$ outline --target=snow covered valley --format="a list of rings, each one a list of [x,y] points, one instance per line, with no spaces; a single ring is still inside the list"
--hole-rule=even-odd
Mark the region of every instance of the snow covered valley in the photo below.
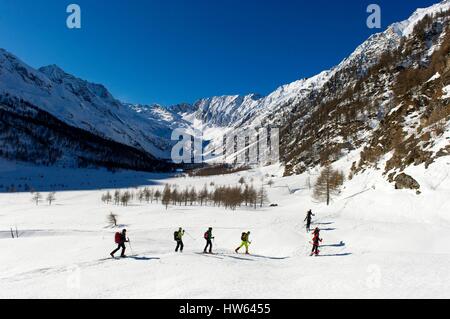
[[[422,186],[422,195],[417,195],[413,190],[396,190],[375,170],[369,170],[346,182],[345,187],[329,206],[313,201],[308,184],[313,183],[317,172],[298,176],[282,177],[282,168],[273,166],[229,175],[199,178],[167,176],[126,172],[109,173],[105,171],[68,169],[54,173],[55,168],[34,167],[34,178],[23,164],[2,166],[1,176],[9,181],[15,176],[19,181],[28,176],[31,184],[38,185],[45,200],[45,181],[54,185],[73,184],[56,193],[56,200],[51,206],[43,200],[39,205],[34,204],[30,192],[0,193],[0,248],[2,252],[0,267],[0,298],[290,298],[450,298],[450,202],[449,157],[442,157],[427,169],[415,167],[415,174]],[[241,207],[234,211],[217,207],[177,206],[169,205],[167,210],[161,203],[146,204],[134,199],[127,207],[102,203],[101,197],[108,187],[112,192],[115,187],[132,190],[139,185],[162,190],[165,183],[177,184],[181,189],[188,185],[200,189],[205,185],[237,185],[241,177],[257,186],[272,180],[274,185],[266,187],[270,201],[262,208]],[[313,227],[321,228],[322,244],[319,257],[310,257],[312,235],[306,233],[303,221],[308,208],[314,211]],[[108,254],[115,248],[114,232],[127,227],[131,247],[127,244],[127,259],[111,259]],[[243,231],[251,231],[250,255],[237,254],[233,251],[240,243],[240,236]],[[201,254],[205,243],[202,235],[211,226],[215,237],[214,255]],[[179,227],[186,229],[184,254],[176,253],[173,233]],[[107,216],[111,212],[117,213],[119,228],[108,227]],[[336,165],[344,169],[350,165],[352,158],[339,160]],[[88,183],[105,185],[104,189],[85,187]],[[16,226],[19,238],[12,238],[11,231],[16,234]],[[272,202],[279,207],[268,207]]]

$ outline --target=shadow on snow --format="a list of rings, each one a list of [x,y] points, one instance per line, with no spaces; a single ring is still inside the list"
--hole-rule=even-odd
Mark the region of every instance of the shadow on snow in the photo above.
[[[160,258],[158,257],[153,257],[137,256],[133,256],[125,258],[127,259],[131,259],[139,261],[145,261],[156,260],[160,260]]]
[[[321,245],[321,247],[336,247],[336,248],[340,247],[344,247],[345,245],[345,243],[341,241],[341,242],[337,244]]]
[[[221,256],[227,257],[233,259],[245,261],[254,261],[253,259],[242,257],[230,255],[223,255]]]
[[[154,186],[163,184],[162,180],[175,176],[169,173],[155,173],[121,170],[113,172],[101,168],[97,169],[86,169],[82,168],[78,169],[55,167],[35,166],[23,164],[19,164],[2,171],[0,169],[0,193],[7,193],[14,189],[14,192],[30,192],[31,189],[38,192],[63,191],[86,191],[104,189],[131,188],[141,186]]]
[[[268,256],[256,255],[251,254],[250,256],[252,257],[259,258],[274,260],[283,260],[291,258],[289,257],[272,257]]]
[[[316,257],[344,257],[352,255],[352,253],[339,253],[337,254],[321,254]]]

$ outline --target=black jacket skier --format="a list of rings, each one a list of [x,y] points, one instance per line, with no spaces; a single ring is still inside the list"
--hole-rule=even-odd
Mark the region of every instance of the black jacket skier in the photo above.
[[[207,253],[208,247],[209,249],[209,253],[212,253],[212,240],[215,238],[212,235],[212,228],[210,227],[206,233],[205,231],[204,237],[206,241],[206,245],[204,249],[204,253]]]
[[[307,213],[307,215],[304,221],[306,221],[306,226],[307,232],[310,232],[310,228],[312,219],[312,216],[315,216],[310,209]]]
[[[111,257],[115,258],[114,257],[114,254],[121,249],[122,249],[121,256],[122,258],[127,256],[125,254],[126,246],[125,248],[125,243],[129,241],[126,236],[126,229],[123,229],[120,235],[120,239],[117,244],[119,244],[118,245],[117,249],[116,249],[110,253]]]

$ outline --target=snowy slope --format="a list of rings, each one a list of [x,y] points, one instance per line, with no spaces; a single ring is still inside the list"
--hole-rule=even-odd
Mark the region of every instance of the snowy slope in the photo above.
[[[319,74],[308,79],[303,79],[280,87],[265,97],[252,94],[244,96],[226,96],[203,99],[194,104],[200,106],[196,114],[197,118],[203,120],[206,126],[237,127],[244,125],[252,125],[256,126],[260,123],[264,123],[268,118],[273,117],[270,122],[281,121],[294,105],[313,96],[337,74],[341,72],[345,73],[351,68],[356,68],[358,74],[363,74],[371,66],[377,62],[384,53],[394,51],[399,45],[402,38],[410,36],[415,26],[427,15],[431,15],[450,9],[450,0],[445,0],[439,3],[424,9],[417,9],[408,19],[390,26],[383,32],[375,34],[355,49],[353,53],[334,68],[324,71]]]
[[[420,20],[421,20],[427,15],[432,15],[440,12],[450,10],[450,0],[444,0],[439,3],[433,5],[427,8],[420,8],[415,11],[408,19],[398,23],[394,23],[390,28],[395,32],[401,36],[408,36],[412,33],[414,28]]]
[[[170,124],[165,115],[158,112],[148,113],[146,117],[141,116],[135,110],[115,99],[104,86],[87,82],[68,74],[56,66],[52,65],[35,70],[28,66],[13,55],[2,49],[0,49],[0,95],[16,97],[29,102],[72,126],[84,129],[99,136],[143,150],[157,157],[167,158],[171,148],[171,144],[167,137],[170,136]]]
[[[244,121],[250,112],[258,108],[261,102],[261,96],[254,94],[244,96],[225,96],[208,98],[199,100],[194,104],[197,110],[197,117],[210,126],[217,126],[224,127],[231,126],[235,123]]]
[[[32,204],[30,194],[0,194],[0,247],[3,253],[0,268],[1,298],[271,298],[449,298],[450,236],[450,226],[448,194],[450,190],[449,161],[443,158],[428,169],[420,167],[425,196],[418,196],[412,191],[395,191],[376,170],[369,170],[348,183],[340,196],[334,198],[332,206],[327,207],[311,200],[311,192],[307,187],[307,178],[315,179],[316,171],[299,176],[279,177],[282,173],[279,167],[269,167],[233,175],[207,178],[169,178],[161,181],[160,176],[145,175],[151,187],[161,189],[166,182],[200,187],[213,181],[218,185],[236,185],[241,176],[258,184],[267,173],[275,174],[273,187],[267,187],[271,203],[277,203],[279,207],[254,210],[241,208],[234,212],[212,207],[169,206],[168,211],[160,204],[146,204],[136,201],[126,208],[100,203],[101,190],[59,192],[54,206]],[[115,247],[113,240],[115,229],[106,228],[106,215],[111,211],[119,215],[119,223],[128,229],[133,257],[125,260],[110,260],[108,254]],[[309,257],[310,237],[305,231],[303,221],[305,212],[311,208],[316,215],[313,225],[322,228],[321,257]],[[204,245],[203,233],[208,226],[214,227],[214,248],[218,255],[200,255]],[[240,233],[251,230],[251,256],[237,255],[232,251],[240,244]],[[181,226],[187,229],[183,255],[174,253],[173,231]],[[348,169],[356,153],[335,164],[337,168]],[[98,171],[83,171],[86,180],[96,181]],[[18,225],[19,239],[10,239],[10,229]],[[121,173],[110,178],[125,181],[130,177]],[[35,170],[45,176],[52,173],[47,167]]]
[[[354,88],[360,79],[365,77],[369,69],[380,61],[389,53],[395,52],[404,40],[411,36],[416,25],[427,15],[431,16],[450,9],[450,1],[446,0],[427,8],[416,10],[407,20],[391,25],[383,32],[372,35],[369,39],[355,49],[351,55],[335,67],[308,79],[301,80],[282,86],[267,96],[254,99],[254,95],[242,96],[230,96],[216,97],[199,101],[195,104],[200,106],[196,112],[188,115],[186,119],[193,122],[199,127],[199,120],[204,131],[204,138],[211,141],[211,147],[216,148],[221,145],[223,133],[232,132],[238,136],[249,127],[256,127],[273,125],[283,129],[287,126],[294,126],[297,131],[292,131],[282,139],[282,148],[295,152],[303,147],[298,140],[300,135],[298,131],[301,130],[321,104],[331,101],[345,95],[350,88]],[[390,107],[393,97],[392,90],[395,86],[394,71],[383,79],[385,87],[377,90],[376,87],[382,83],[370,83],[367,85],[375,88],[367,95],[352,97],[356,99],[367,99],[380,109]],[[427,39],[429,47],[427,57],[431,56],[437,48],[441,46],[445,32],[442,32],[441,37],[431,42]],[[351,120],[362,120],[366,111],[361,110],[362,116]],[[376,120],[370,124],[372,128],[377,126]],[[380,107],[375,105],[379,100],[383,101]],[[415,66],[425,61],[414,61]],[[439,23],[435,32],[441,32]],[[337,108],[329,112],[340,112]],[[383,116],[383,110],[378,113]],[[342,105],[346,102],[343,98]],[[367,133],[366,138],[371,135]]]
[[[330,207],[314,201],[311,188],[320,171],[319,165],[297,175],[283,177],[284,167],[272,166],[225,176],[194,178],[123,171],[112,173],[105,170],[71,169],[33,166],[15,162],[0,161],[0,192],[13,186],[22,193],[0,193],[0,248],[2,252],[0,271],[1,298],[282,298],[450,298],[450,246],[450,201],[450,158],[444,151],[450,137],[449,123],[445,122],[443,135],[430,135],[426,150],[444,154],[430,162],[407,165],[403,170],[420,184],[420,195],[414,190],[395,190],[381,170],[391,158],[393,152],[381,154],[376,166],[367,166],[346,183],[341,193],[333,198]],[[216,97],[202,100],[194,105],[179,105],[167,108],[127,104],[115,100],[103,87],[78,79],[53,66],[34,71],[5,51],[0,51],[0,92],[27,99],[68,123],[152,152],[164,152],[152,135],[164,136],[180,123],[192,128],[206,124],[206,136],[219,137],[225,131],[265,122],[278,123],[295,105],[314,108],[311,99],[322,93],[335,93],[329,81],[340,79],[339,89],[349,84],[348,70],[364,73],[383,53],[397,47],[402,37],[409,36],[415,25],[427,14],[449,9],[450,1],[446,0],[430,8],[417,10],[408,20],[395,24],[382,33],[373,36],[338,66],[314,77],[283,86],[266,97],[252,95]],[[182,190],[187,186],[236,185],[241,176],[257,187],[268,182],[268,174],[275,184],[266,188],[271,202],[279,206],[254,209],[241,207],[235,213],[219,207],[171,206],[166,210],[160,203],[146,204],[135,200],[127,207],[104,204],[99,200],[105,189],[119,188],[133,190],[140,185],[162,190],[165,183],[177,183]],[[113,237],[116,229],[107,227],[106,216],[111,212],[118,214],[120,227],[127,227],[132,246],[127,248],[131,258],[113,261],[108,254],[114,248]],[[419,113],[409,105],[399,103],[386,111],[387,122],[401,123],[405,138],[412,136],[420,123]],[[322,228],[321,257],[309,257],[311,236],[305,232],[303,221],[305,212],[311,208],[316,215],[313,225]],[[449,84],[442,82],[445,72],[427,78],[423,92],[438,91],[437,98],[443,104],[450,96]],[[354,163],[360,161],[363,148],[359,147],[343,154],[332,165],[348,176]],[[25,183],[42,191],[58,190],[53,206],[42,203],[36,207],[25,187]],[[210,226],[214,227],[216,256],[199,254],[204,247],[203,232]],[[240,233],[251,230],[251,256],[237,255],[232,251],[240,242]],[[185,253],[174,254],[173,231],[180,227],[186,228]],[[385,88],[390,79],[387,74],[375,89],[381,95],[380,104],[389,104],[389,91]],[[381,127],[378,120],[365,118],[368,128],[357,137],[369,141],[372,130]],[[18,227],[19,239],[12,239],[10,231]],[[287,146],[293,148],[300,142],[292,138]],[[419,110],[428,104],[419,102]],[[140,135],[146,131],[149,141]]]

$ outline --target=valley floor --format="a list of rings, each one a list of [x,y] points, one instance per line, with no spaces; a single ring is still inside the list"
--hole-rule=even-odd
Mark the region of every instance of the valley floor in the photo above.
[[[135,201],[127,208],[102,203],[100,199],[105,190],[75,190],[58,192],[56,202],[51,206],[43,202],[37,207],[31,200],[30,193],[0,193],[0,276],[0,298],[306,298],[450,298],[450,205],[449,158],[435,164],[435,168],[421,173],[422,196],[410,191],[397,191],[382,179],[378,171],[367,172],[348,182],[342,194],[329,207],[312,201],[306,176],[281,177],[281,170],[275,166],[227,176],[204,178],[179,178],[155,176],[145,175],[149,185],[161,188],[167,182],[181,185],[195,185],[199,189],[213,181],[218,185],[236,185],[241,175],[258,186],[266,173],[273,174],[274,187],[267,186],[270,201],[279,207],[257,209],[243,208],[233,211],[210,207],[170,206],[167,210],[160,204],[148,204]],[[114,233],[118,230],[107,227],[106,216],[111,211],[119,215],[119,222],[128,229],[132,250],[127,246],[130,258],[118,260],[109,258],[109,252],[115,248]],[[322,229],[323,244],[320,257],[309,257],[311,236],[305,232],[303,218],[310,207],[316,215],[314,225]],[[201,255],[204,246],[203,233],[209,226],[214,227],[216,255]],[[240,244],[240,233],[251,230],[251,256],[234,254],[234,248]],[[174,253],[173,232],[180,226],[186,229],[184,254]],[[19,239],[11,239],[10,228],[18,226]]]

